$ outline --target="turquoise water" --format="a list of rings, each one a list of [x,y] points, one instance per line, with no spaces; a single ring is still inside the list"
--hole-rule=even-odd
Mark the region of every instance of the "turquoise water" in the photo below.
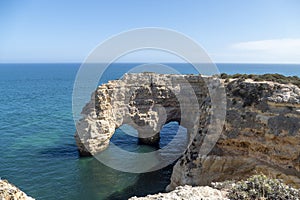
[[[72,88],[79,64],[0,64],[0,142],[1,146],[0,167],[0,177],[8,180],[18,186],[29,195],[38,199],[125,199],[131,196],[148,194],[162,191],[168,183],[171,173],[172,166],[155,172],[140,174],[124,173],[108,168],[93,158],[79,158],[76,147],[74,137],[75,128],[72,116]],[[218,64],[220,72],[235,73],[281,73],[287,75],[295,75],[300,76],[300,65]],[[137,145],[137,138],[127,137],[119,129],[112,139],[114,143],[126,149],[134,149],[142,152],[147,151],[150,147]],[[110,79],[119,78],[125,72],[133,66],[133,64],[116,65],[107,70],[100,82],[105,82]],[[161,145],[168,143],[171,137],[178,129],[178,123],[169,123],[163,128]],[[195,70],[181,64],[171,64],[182,73],[194,73]]]

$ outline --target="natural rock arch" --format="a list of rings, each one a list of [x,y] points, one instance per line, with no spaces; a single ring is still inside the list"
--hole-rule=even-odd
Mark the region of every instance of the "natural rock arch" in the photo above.
[[[179,121],[182,126],[186,127],[189,138],[188,148],[174,166],[170,184],[168,187],[169,191],[179,185],[206,185],[212,182],[244,178],[258,172],[262,172],[271,176],[282,179],[287,183],[299,188],[300,182],[300,88],[294,85],[263,81],[258,82],[250,79],[237,79],[222,80],[212,77],[202,77],[198,75],[165,75],[150,73],[126,74],[121,80],[111,81],[98,87],[97,91],[92,96],[91,100],[82,110],[83,117],[77,124],[76,142],[81,155],[90,155],[103,151],[109,144],[109,140],[116,128],[125,123],[143,125],[145,136],[151,136],[143,141],[151,143],[156,141],[156,135],[165,123],[172,120]],[[211,143],[205,138],[215,138],[216,126],[210,126],[220,123],[221,116],[217,114],[214,119],[215,110],[222,109],[224,101],[227,106],[226,120],[221,135],[213,149],[208,154],[203,154],[202,147]],[[217,92],[221,82],[225,86],[226,92],[226,97],[222,96],[222,92]],[[212,98],[218,99],[220,103],[211,105]],[[193,93],[196,101],[190,101]],[[211,88],[216,88],[213,93],[209,92]],[[193,108],[194,104],[198,105],[198,109]],[[180,113],[177,105],[179,101],[180,107]]]
[[[197,134],[200,118],[201,117],[199,113],[203,110],[202,116],[209,117],[207,108],[211,105],[202,103],[209,100],[207,84],[204,79],[200,76],[191,75],[187,76],[177,75],[164,75],[152,73],[143,73],[143,75],[137,74],[126,74],[122,80],[111,81],[98,87],[97,91],[92,94],[91,100],[83,109],[82,113],[84,116],[77,124],[77,130],[76,139],[80,154],[84,156],[94,154],[102,151],[108,146],[110,137],[112,136],[116,129],[124,124],[127,124],[138,130],[140,142],[152,145],[156,145],[159,141],[159,133],[163,125],[175,120],[182,126],[186,128],[189,136]],[[202,120],[201,123],[208,123]],[[203,105],[201,109],[199,105]]]
[[[172,147],[166,152],[167,154],[175,152],[179,152],[181,150],[186,149],[188,142],[187,133],[187,129],[183,126],[182,126],[176,121],[171,121],[165,123],[162,127],[159,133],[159,142],[157,145],[156,143],[148,145],[155,148],[145,148],[145,152],[149,152],[158,150],[165,147],[171,143],[169,142],[173,142],[177,145],[170,146]],[[113,144],[126,151],[127,150],[134,152],[141,152],[135,147],[138,145],[145,145],[138,137],[138,132],[132,125],[124,124],[118,127],[113,135],[110,140]]]

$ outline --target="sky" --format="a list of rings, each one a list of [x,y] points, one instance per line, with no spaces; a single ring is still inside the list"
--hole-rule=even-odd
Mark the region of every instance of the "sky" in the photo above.
[[[114,35],[133,29],[147,27],[155,27],[171,29],[186,35],[202,46],[214,62],[243,63],[300,63],[300,0],[253,0],[249,1],[229,0],[189,0],[185,1],[179,0],[109,0],[105,1],[97,0],[84,1],[80,0],[2,0],[0,4],[0,63],[15,62],[83,62],[95,47]],[[133,61],[146,60],[150,57],[156,57],[166,62],[176,61],[175,57],[162,52],[145,52],[135,53],[124,57],[123,61]]]

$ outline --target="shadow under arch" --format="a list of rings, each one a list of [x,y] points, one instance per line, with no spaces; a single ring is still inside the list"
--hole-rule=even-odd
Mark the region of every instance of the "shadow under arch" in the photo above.
[[[157,148],[162,148],[174,139],[175,134],[180,134],[180,136],[176,142],[178,145],[183,147],[188,144],[188,136],[187,129],[180,125],[178,121],[172,120],[165,123],[160,131],[160,136],[159,147],[154,147],[151,145],[143,144],[138,142],[138,138],[133,136],[138,134],[137,130],[135,130],[131,125],[124,124],[117,129],[114,134],[110,141],[117,145],[121,148],[126,148],[126,150],[132,150],[137,147],[139,151],[153,151]],[[171,175],[173,170],[173,167],[177,161],[176,159],[174,162],[163,168],[157,170],[144,173],[140,173],[136,178],[134,184],[128,185],[128,187],[124,188],[120,191],[116,191],[104,199],[108,200],[113,199],[118,200],[127,199],[133,196],[145,196],[149,194],[153,194],[161,192],[165,192],[164,187],[165,189],[170,182]],[[168,149],[170,154],[179,150],[175,148],[173,149]]]
[[[128,124],[124,124],[115,130],[115,132],[110,140],[113,143],[117,146],[125,150],[133,152],[145,152],[156,151],[156,150],[164,147],[170,143],[174,139],[176,139],[176,149],[170,149],[170,153],[177,150],[178,152],[178,146],[181,150],[181,148],[186,148],[188,141],[187,129],[179,124],[179,122],[175,120],[167,121],[162,127],[159,133],[160,138],[157,146],[149,145],[139,142],[138,132],[135,128]],[[181,137],[175,138],[176,133]]]
[[[132,126],[128,124],[122,124],[121,126],[116,129],[112,137],[110,138],[110,142],[122,149],[127,151],[139,153],[143,153],[155,151],[158,149],[156,147],[151,145],[141,144],[139,141],[138,135],[138,131]]]

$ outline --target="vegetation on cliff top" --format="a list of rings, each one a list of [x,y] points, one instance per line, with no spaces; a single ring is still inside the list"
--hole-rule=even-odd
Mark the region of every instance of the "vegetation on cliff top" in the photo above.
[[[247,179],[248,180],[243,180],[236,183],[229,182],[217,183],[214,184],[214,187],[218,189],[226,189],[228,193],[227,196],[230,200],[300,200],[300,191],[285,184],[280,181],[281,180],[269,178],[262,174],[258,175],[254,175]]]
[[[255,81],[271,81],[283,84],[288,84],[290,83],[300,87],[300,78],[297,76],[286,76],[279,74],[265,74],[261,75],[249,74],[237,74],[229,75],[225,73],[222,73],[220,77],[223,79],[226,79],[228,82],[230,78],[248,79],[252,79]]]

